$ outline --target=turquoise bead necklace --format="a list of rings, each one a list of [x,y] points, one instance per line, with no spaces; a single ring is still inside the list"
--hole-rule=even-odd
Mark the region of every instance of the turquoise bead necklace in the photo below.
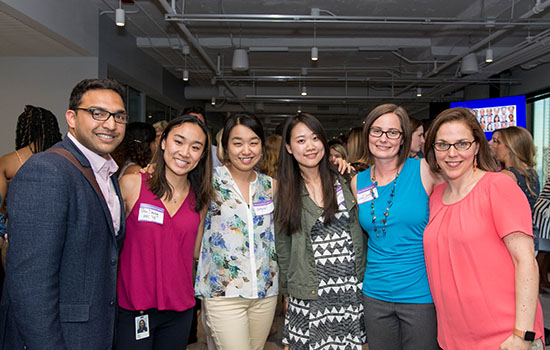
[[[386,236],[386,232],[387,220],[389,215],[389,211],[393,203],[393,199],[395,195],[396,184],[399,174],[399,170],[397,170],[396,174],[391,191],[389,199],[387,201],[387,205],[386,210],[383,214],[383,218],[379,222],[384,225],[379,230],[376,224],[374,191],[374,187],[371,191],[373,196],[373,200],[371,200],[371,208],[372,222],[374,225],[374,232],[376,233],[376,237],[380,237],[378,230],[382,231],[382,236]],[[375,171],[375,167],[373,164],[372,171],[372,175],[371,179],[376,188],[378,185],[376,180]]]

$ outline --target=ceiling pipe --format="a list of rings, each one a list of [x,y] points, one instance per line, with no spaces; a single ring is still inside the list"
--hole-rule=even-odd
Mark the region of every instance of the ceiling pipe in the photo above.
[[[389,24],[418,25],[470,25],[474,26],[487,25],[488,21],[483,18],[459,19],[451,17],[391,17],[369,16],[330,16],[322,15],[318,16],[306,15],[280,15],[276,14],[268,15],[242,14],[171,14],[169,13],[165,15],[165,21],[182,22],[233,22],[248,23],[252,22],[259,23],[318,23],[361,24]],[[549,26],[550,22],[545,20],[526,21],[522,22],[508,21],[498,21],[493,19],[490,23],[491,27],[506,26]],[[536,9],[545,9],[542,4]]]
[[[472,46],[467,50],[461,54],[456,56],[425,76],[427,78],[431,77],[437,74],[453,65],[459,61],[464,57],[473,52],[478,50],[486,45],[490,42],[501,36],[516,26],[510,25],[501,30],[496,31],[484,39],[478,42]],[[527,19],[544,11],[550,4],[550,0],[544,2],[539,4],[522,15],[518,19]],[[415,86],[414,84],[411,84],[396,93],[397,97]]]
[[[218,73],[216,65],[210,58],[204,49],[185,25],[181,23],[177,23],[178,28],[182,31],[185,36],[187,41],[199,54],[202,59],[214,74]],[[172,9],[169,3],[165,0],[156,0],[162,7],[166,14],[175,14]],[[236,93],[227,81],[223,80],[223,78],[219,78],[227,89],[234,97],[238,97]],[[240,105],[243,109],[247,110],[244,105]]]

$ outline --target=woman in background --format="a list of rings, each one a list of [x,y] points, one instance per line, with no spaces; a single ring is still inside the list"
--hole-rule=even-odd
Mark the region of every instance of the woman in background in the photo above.
[[[283,343],[286,349],[299,350],[336,348],[350,350],[360,350],[365,340],[360,286],[363,276],[365,260],[364,236],[357,219],[357,207],[349,187],[349,179],[339,175],[328,160],[328,145],[321,123],[314,116],[303,113],[286,120],[283,133],[285,143],[281,149],[280,166],[278,176],[279,182],[286,184],[279,189],[277,204],[276,241],[282,288],[288,304],[285,322]]]
[[[424,135],[424,128],[422,123],[419,119],[410,118],[410,128],[412,132],[411,139],[411,146],[410,150],[409,157],[414,158],[423,158],[422,150],[425,142]]]
[[[348,135],[347,145],[348,153],[348,158],[347,160],[355,169],[358,172],[365,170],[368,166],[367,157],[365,153],[366,146],[362,127],[356,127],[351,129]]]
[[[525,195],[510,177],[496,172],[496,165],[490,153],[488,143],[479,123],[467,108],[454,108],[442,112],[434,121],[426,138],[426,158],[432,171],[442,173],[449,182],[435,188],[430,199],[430,221],[424,233],[424,245],[429,281],[437,312],[438,338],[440,346],[446,350],[479,349],[542,349],[544,330],[541,307],[538,301],[538,268],[534,256],[531,212]]]
[[[330,146],[329,162],[334,163],[337,159],[341,159],[345,161],[347,161],[347,156],[345,147],[343,146],[339,143],[335,143],[331,145]]]
[[[278,167],[278,163],[282,137],[279,135],[271,135],[266,138],[262,161],[261,160],[259,171],[264,174],[276,178]]]
[[[206,126],[195,116],[185,115],[169,122],[162,134],[153,161],[155,168],[151,174],[145,173],[130,174],[123,177],[120,184],[126,215],[126,236],[120,259],[117,289],[120,309],[117,326],[117,350],[186,349],[195,303],[193,285],[193,254],[198,252],[198,233],[201,228],[209,201],[213,197],[211,147]],[[138,319],[143,319],[148,326],[147,334],[137,335]]]
[[[195,282],[196,296],[202,299],[203,311],[213,339],[218,350],[262,350],[270,331],[276,307],[278,291],[278,267],[276,261],[274,229],[273,224],[273,199],[276,183],[272,178],[253,170],[261,158],[264,136],[262,125],[256,116],[246,113],[238,113],[231,116],[226,120],[222,137],[225,165],[214,169],[213,180],[215,198],[211,201],[206,218]]]
[[[119,145],[112,154],[112,156],[119,167],[118,176],[119,180],[125,175],[138,173],[141,168],[145,168],[150,161],[153,155],[155,144],[156,133],[154,127],[150,124],[139,122],[132,122],[127,125],[124,138],[120,145]]]

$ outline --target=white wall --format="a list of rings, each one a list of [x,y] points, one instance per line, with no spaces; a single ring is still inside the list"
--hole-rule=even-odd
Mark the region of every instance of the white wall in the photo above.
[[[13,152],[15,147],[15,130],[18,116],[22,113],[25,105],[30,104],[48,109],[57,117],[63,137],[67,131],[67,127],[64,115],[68,106],[70,93],[73,87],[81,80],[87,78],[93,78],[98,76],[98,59],[94,57],[0,57],[0,103],[2,107],[0,121],[0,155]]]

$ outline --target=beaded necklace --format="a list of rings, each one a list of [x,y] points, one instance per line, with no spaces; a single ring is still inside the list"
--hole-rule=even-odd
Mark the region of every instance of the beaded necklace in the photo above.
[[[382,231],[382,235],[385,236],[386,234],[387,219],[389,215],[389,210],[393,203],[393,198],[395,194],[396,183],[399,175],[399,170],[397,170],[396,174],[391,191],[390,196],[387,202],[387,206],[386,210],[383,214],[383,218],[379,222],[384,225],[380,230]],[[380,237],[378,232],[379,230],[376,225],[375,207],[374,203],[375,201],[374,198],[371,202],[371,208],[372,222],[374,225],[374,232],[376,233],[376,237]],[[375,169],[374,164],[372,170],[372,175],[371,179],[376,188],[377,184],[375,173]],[[370,191],[374,192],[374,188]]]

